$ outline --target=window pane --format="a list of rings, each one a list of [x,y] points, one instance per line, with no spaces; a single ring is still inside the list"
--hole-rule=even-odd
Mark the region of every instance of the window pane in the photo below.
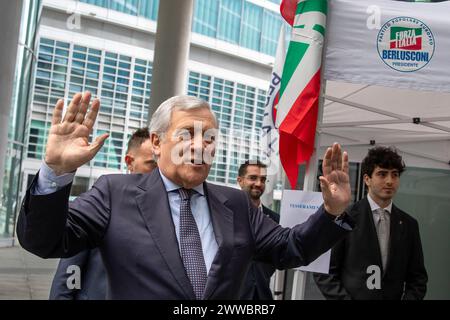
[[[274,13],[264,9],[263,18],[262,28],[261,35],[261,49],[260,51],[266,54],[274,56],[276,53],[276,48],[282,22],[279,14]]]
[[[220,4],[219,11],[219,18],[217,34],[217,38],[222,40],[236,44],[239,44],[240,23],[242,11],[242,0],[222,0]]]
[[[261,33],[262,12],[262,8],[248,2],[244,2],[244,13],[242,18],[241,31],[240,44],[245,47],[258,51],[260,47]]]
[[[193,21],[193,32],[199,33],[211,37],[216,37],[217,27],[219,0],[196,0],[195,3]]]
[[[139,15],[151,20],[155,21],[157,20],[157,16],[159,4],[159,0],[142,0],[140,1],[139,10]]]

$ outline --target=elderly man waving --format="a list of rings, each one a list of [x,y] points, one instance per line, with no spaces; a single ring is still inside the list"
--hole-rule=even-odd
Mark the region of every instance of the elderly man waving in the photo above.
[[[248,268],[253,259],[271,264],[280,269],[308,264],[346,235],[353,222],[344,212],[351,198],[348,171],[348,156],[337,143],[324,154],[323,175],[320,179],[325,204],[303,224],[290,228],[283,228],[252,206],[246,194],[242,191],[205,182],[210,169],[215,147],[215,136],[218,126],[208,103],[197,98],[185,96],[173,97],[162,103],[152,117],[150,127],[153,152],[157,159],[159,168],[146,175],[109,175],[101,177],[90,190],[69,204],[69,194],[75,170],[92,159],[109,135],[100,135],[90,145],[88,137],[94,125],[100,105],[95,99],[89,109],[91,95],[87,92],[74,96],[63,119],[63,100],[57,101],[47,142],[45,159],[23,202],[17,229],[20,244],[27,250],[43,258],[68,257],[88,248],[99,247],[108,275],[108,299],[239,299],[240,286]]]

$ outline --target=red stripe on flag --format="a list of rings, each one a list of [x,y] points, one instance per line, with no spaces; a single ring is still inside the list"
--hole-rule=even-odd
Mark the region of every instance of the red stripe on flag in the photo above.
[[[280,12],[284,19],[292,26],[294,22],[295,15],[297,7],[297,0],[282,0],[281,4],[280,5]]]
[[[292,188],[295,189],[298,175],[298,168],[301,163],[309,160],[313,152],[318,112],[318,106],[320,87],[320,68],[305,88],[300,94],[284,119],[279,128],[279,151],[280,159]]]
[[[278,103],[279,103],[280,90],[278,90],[275,96],[272,107],[272,117],[275,128],[276,126],[275,127],[277,112]]]

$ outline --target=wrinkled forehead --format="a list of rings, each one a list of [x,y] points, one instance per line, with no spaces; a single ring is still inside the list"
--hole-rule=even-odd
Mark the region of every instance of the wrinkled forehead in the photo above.
[[[175,129],[178,128],[193,128],[194,126],[199,127],[203,127],[203,129],[212,129],[210,128],[218,129],[218,124],[215,115],[209,107],[202,107],[186,109],[180,108],[175,107],[172,111],[169,124],[169,128]]]

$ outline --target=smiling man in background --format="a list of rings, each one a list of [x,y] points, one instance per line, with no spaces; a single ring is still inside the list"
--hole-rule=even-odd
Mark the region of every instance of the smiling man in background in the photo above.
[[[248,160],[240,166],[237,179],[238,183],[242,190],[246,192],[249,196],[253,206],[277,223],[279,223],[280,217],[279,215],[262,204],[260,199],[264,192],[267,178],[267,166],[258,160],[254,161]],[[242,286],[241,293],[241,299],[252,300],[273,300],[272,293],[270,287],[270,279],[275,271],[275,267],[270,264],[255,261],[251,265]]]

